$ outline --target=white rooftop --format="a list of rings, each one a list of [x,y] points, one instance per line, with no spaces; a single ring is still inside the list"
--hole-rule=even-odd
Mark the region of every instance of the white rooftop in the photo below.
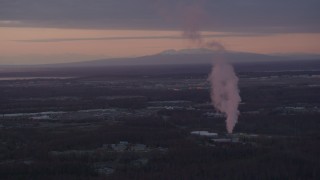
[[[191,133],[192,135],[207,136],[218,136],[218,133],[211,133],[207,131],[192,131]]]

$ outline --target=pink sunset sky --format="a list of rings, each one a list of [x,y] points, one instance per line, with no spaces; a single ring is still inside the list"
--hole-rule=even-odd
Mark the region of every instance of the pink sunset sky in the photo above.
[[[18,0],[14,3],[9,1],[1,4],[0,9],[0,64],[33,64],[60,63],[91,60],[114,57],[134,57],[155,54],[170,49],[178,49],[195,48],[182,37],[179,25],[176,20],[179,19],[179,7],[182,6],[180,1],[166,1],[160,5],[158,1],[149,1],[139,0],[129,5],[125,2],[110,1],[108,5],[102,1],[95,2],[83,0],[74,0],[66,2],[61,0],[54,3],[48,0],[35,0],[28,2]],[[304,2],[292,1],[285,1],[273,6],[271,2],[245,0],[241,3],[230,4],[217,1],[207,2],[206,8],[208,16],[203,23],[206,29],[203,33],[205,39],[214,39],[220,42],[230,51],[236,51],[269,54],[320,54],[320,33],[317,21],[319,14],[314,6],[320,6],[316,1]],[[272,10],[272,14],[261,14]],[[173,18],[167,18],[164,13]],[[172,8],[178,9],[175,13]],[[232,13],[227,13],[228,9]]]

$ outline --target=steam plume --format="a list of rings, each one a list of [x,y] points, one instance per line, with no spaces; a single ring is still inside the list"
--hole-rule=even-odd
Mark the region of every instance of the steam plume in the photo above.
[[[239,113],[238,108],[239,103],[241,99],[239,95],[239,91],[237,86],[238,82],[238,79],[234,71],[233,67],[224,60],[223,59],[219,59],[212,68],[212,71],[209,76],[209,79],[211,83],[211,97],[213,106],[219,111],[226,114],[226,125],[228,133],[232,133],[238,118]]]
[[[233,67],[229,64],[226,61],[223,57],[224,52],[226,51],[224,46],[220,43],[216,41],[205,42],[202,37],[200,30],[200,28],[203,18],[205,18],[205,14],[200,2],[185,7],[184,12],[185,12],[183,18],[184,26],[182,35],[190,40],[198,46],[212,49],[216,51],[217,53],[216,59],[212,68],[212,72],[210,74],[208,78],[211,84],[211,97],[212,103],[216,110],[225,114],[226,116],[226,125],[228,133],[232,133],[235,126],[237,122],[239,113],[238,108],[241,99],[239,95],[238,84],[238,78],[235,73]]]

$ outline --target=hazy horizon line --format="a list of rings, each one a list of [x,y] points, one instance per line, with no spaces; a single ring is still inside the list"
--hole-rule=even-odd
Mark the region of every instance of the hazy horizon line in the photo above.
[[[12,40],[13,42],[34,43],[42,43],[59,42],[80,41],[97,41],[118,40],[138,40],[159,39],[187,39],[187,38],[181,35],[171,35],[169,36],[127,36],[107,37],[96,37],[76,38],[52,38],[34,39],[30,39]],[[258,36],[256,35],[262,36],[266,36],[271,34],[261,33],[222,33],[220,34],[208,34],[202,35],[202,38],[223,37],[243,37]]]

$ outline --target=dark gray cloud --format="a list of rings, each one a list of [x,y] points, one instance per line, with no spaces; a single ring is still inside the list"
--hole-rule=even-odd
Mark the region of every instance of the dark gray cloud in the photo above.
[[[131,36],[111,37],[96,37],[76,38],[59,38],[39,39],[32,39],[14,40],[12,40],[16,42],[31,43],[42,43],[61,42],[80,41],[95,41],[122,40],[139,40],[158,39],[185,39],[186,37],[178,35],[173,35],[169,36]],[[262,36],[267,35],[269,34],[255,33],[223,33],[219,34],[212,34],[202,35],[202,38],[207,38],[226,37],[239,37],[258,36]]]
[[[0,0],[0,26],[20,26],[43,27],[87,28],[113,28],[136,29],[175,29],[180,27],[180,20],[182,13],[182,8],[185,4],[197,2],[202,0],[97,0]],[[207,18],[203,20],[204,28],[210,30],[238,32],[320,32],[320,23],[318,22],[320,18],[320,0],[206,0],[203,6],[207,13]]]

